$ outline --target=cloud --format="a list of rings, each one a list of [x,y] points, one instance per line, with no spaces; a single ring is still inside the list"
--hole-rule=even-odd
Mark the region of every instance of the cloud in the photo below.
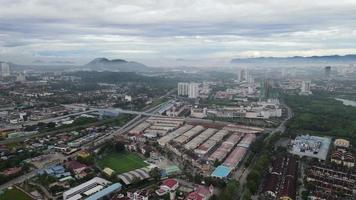
[[[318,55],[342,53],[355,53],[356,48],[352,43],[356,38],[356,1],[350,0],[308,0],[289,0],[282,3],[278,0],[164,0],[132,0],[128,1],[100,0],[63,0],[59,1],[33,0],[0,0],[0,60],[6,60],[21,63],[31,62],[36,59],[48,61],[52,59],[68,59],[79,64],[85,63],[95,57],[102,57],[121,58],[140,61],[154,65],[159,65],[163,63],[180,64],[178,59],[198,61],[202,59],[201,65],[207,65],[216,61],[229,60],[234,57],[304,55]]]

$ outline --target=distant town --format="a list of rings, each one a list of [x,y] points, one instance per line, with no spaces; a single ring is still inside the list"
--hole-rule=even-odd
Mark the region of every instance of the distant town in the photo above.
[[[355,130],[356,96],[355,67],[351,65],[315,67],[311,69],[294,67],[287,70],[280,68],[267,69],[263,72],[257,68],[240,67],[218,71],[193,69],[189,71],[173,69],[160,72],[80,71],[64,72],[38,71],[34,70],[26,71],[13,68],[11,63],[2,62],[0,88],[0,182],[0,199],[61,199],[65,200],[96,199],[124,200],[172,199],[198,200],[219,199],[281,199],[285,200],[308,199],[355,199]]]

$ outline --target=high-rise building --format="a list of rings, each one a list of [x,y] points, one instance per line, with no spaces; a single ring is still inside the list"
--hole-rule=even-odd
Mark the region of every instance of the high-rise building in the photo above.
[[[1,67],[1,76],[3,77],[7,77],[11,75],[10,70],[10,65],[7,63],[0,63]]]
[[[309,81],[302,81],[301,90],[300,94],[303,95],[308,95],[312,94],[311,89],[311,82]]]
[[[243,68],[239,70],[238,77],[238,82],[241,82],[248,81],[249,77],[248,71],[245,69]]]
[[[190,83],[189,86],[188,97],[191,98],[197,98],[199,95],[199,87],[198,83]]]
[[[266,99],[270,98],[270,84],[268,79],[267,79],[263,81],[261,81],[260,86],[260,99],[263,100],[268,100]]]
[[[22,82],[26,81],[26,77],[24,73],[18,73],[16,77],[16,81],[18,82]]]
[[[188,96],[190,98],[197,98],[199,95],[199,84],[197,83],[193,83],[181,82],[179,83],[178,84],[178,95],[181,96]]]
[[[189,87],[189,83],[181,82],[179,83],[178,84],[178,96],[188,96]]]

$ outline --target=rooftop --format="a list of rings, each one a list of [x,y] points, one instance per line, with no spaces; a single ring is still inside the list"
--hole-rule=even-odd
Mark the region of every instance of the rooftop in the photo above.
[[[211,176],[221,178],[225,178],[230,174],[232,169],[228,167],[221,165],[219,166],[215,169],[211,175]]]

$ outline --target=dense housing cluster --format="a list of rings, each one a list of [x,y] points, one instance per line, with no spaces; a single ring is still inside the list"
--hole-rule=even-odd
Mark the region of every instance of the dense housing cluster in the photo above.
[[[292,156],[286,156],[282,157],[278,157],[272,161],[271,168],[267,176],[263,185],[263,193],[274,198],[279,199],[295,199],[296,195],[297,182],[298,176],[298,163],[296,159]]]

